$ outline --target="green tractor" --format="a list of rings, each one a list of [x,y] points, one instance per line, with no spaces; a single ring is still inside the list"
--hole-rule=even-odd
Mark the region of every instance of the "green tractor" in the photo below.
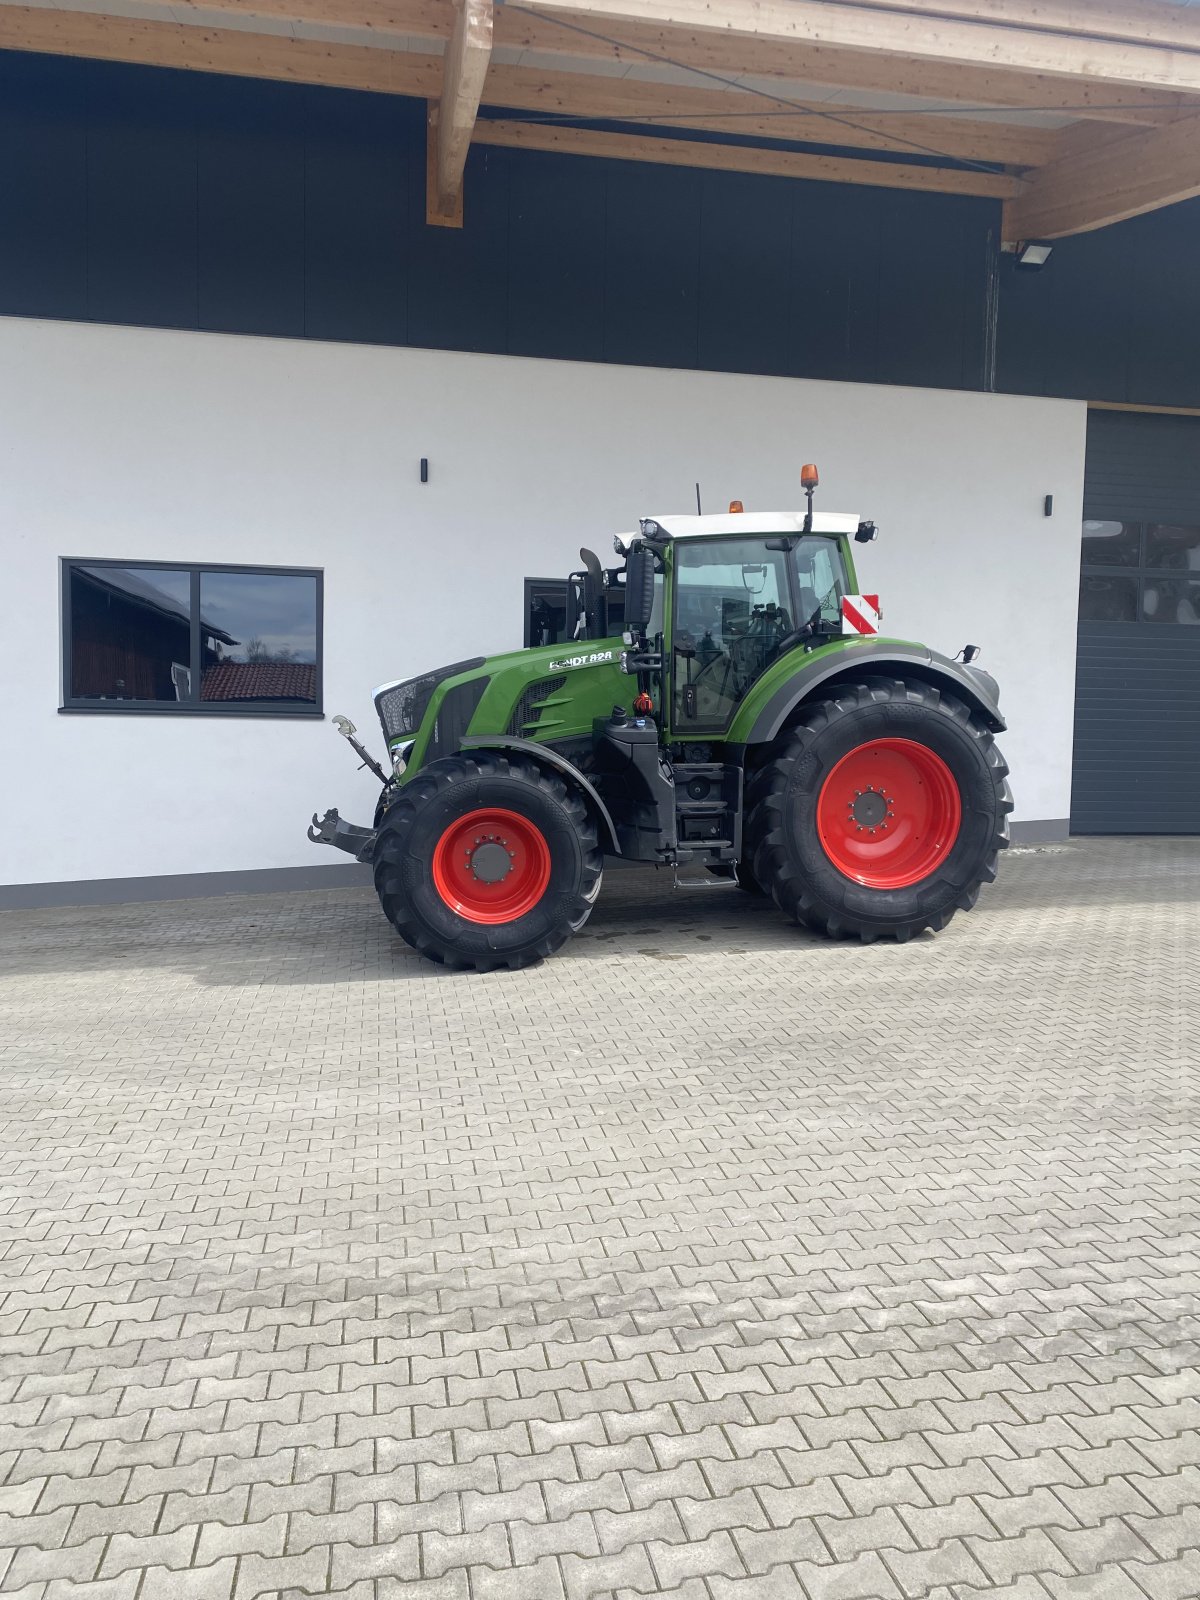
[[[623,565],[605,572],[589,550],[566,583],[565,612],[534,625],[544,640],[520,651],[458,662],[375,690],[373,696],[388,745],[390,772],[371,759],[344,718],[334,720],[383,785],[371,829],[348,824],[331,809],[308,833],[371,864],[382,910],[410,946],[436,962],[462,969],[519,968],[553,953],[586,923],[599,894],[606,856],[671,870],[697,869],[771,899],[787,917],[833,937],[908,939],[972,907],[1008,842],[1008,769],[993,739],[1003,728],[995,680],[973,663],[974,645],[953,661],[919,645],[879,637],[877,596],[859,595],[852,546],[875,538],[875,526],[854,516],[813,512],[816,469],[805,468],[808,511],[782,513],[668,516],[642,520],[638,533],[613,541]]]

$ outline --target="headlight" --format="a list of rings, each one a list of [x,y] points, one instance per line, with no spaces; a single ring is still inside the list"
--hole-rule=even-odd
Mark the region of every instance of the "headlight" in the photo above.
[[[449,667],[441,667],[418,678],[405,678],[402,683],[383,683],[371,694],[388,742],[400,738],[406,733],[419,733],[435,689],[446,678],[457,678],[460,672],[474,672],[475,667],[483,667],[483,656],[473,656],[469,661],[452,661]]]
[[[385,733],[389,739],[406,734],[415,734],[419,728],[435,688],[440,680],[441,674],[432,673],[382,689],[376,696],[376,704]]]
[[[391,761],[394,773],[398,778],[405,772],[416,739],[407,739],[395,743],[390,750]]]
[[[419,731],[437,686],[446,679],[481,667],[484,663],[483,656],[448,665],[416,678],[384,684],[372,692],[386,738],[390,741]]]

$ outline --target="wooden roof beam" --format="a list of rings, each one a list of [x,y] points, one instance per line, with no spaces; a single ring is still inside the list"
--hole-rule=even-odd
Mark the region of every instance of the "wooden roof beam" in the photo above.
[[[989,120],[891,112],[875,113],[839,103],[793,102],[786,96],[782,104],[752,92],[664,84],[641,79],[492,64],[483,99],[491,107],[595,120],[639,120],[671,129],[726,133],[755,138],[913,154],[936,153],[946,159],[1025,167],[1036,166],[1055,157],[1059,135],[1055,130]]]
[[[494,47],[552,50],[577,58],[582,75],[595,60],[643,65],[668,51],[672,60],[701,69],[696,85],[703,88],[705,71],[728,77],[746,71],[768,78],[798,78],[868,93],[879,90],[931,97],[944,103],[1005,108],[1036,106],[1121,125],[1159,125],[1174,119],[1181,98],[1143,89],[1088,84],[984,69],[953,69],[897,58],[876,60],[863,52],[789,47],[742,40],[734,61],[722,38],[672,34],[623,24],[618,44],[567,30],[508,5],[501,5],[494,19]],[[441,66],[437,56],[234,29],[0,3],[0,48],[83,56],[436,98],[441,93]],[[318,0],[337,21],[357,20],[435,40],[446,39],[454,11],[444,0]],[[256,7],[293,6],[298,0],[253,0]],[[245,16],[246,6],[217,0],[217,7]]]
[[[433,151],[427,168],[427,222],[453,226],[462,226],[462,184],[466,160],[492,54],[493,26],[493,0],[455,0],[454,26],[443,57],[443,84],[436,111],[431,111],[427,134]]]
[[[1051,239],[1096,229],[1200,195],[1200,115],[1191,115],[1163,128],[1098,141],[1090,146],[1073,139],[1070,153],[1036,171],[1021,194],[1005,205],[1003,230],[1005,241],[1014,244],[1033,239]]]
[[[661,84],[643,79],[500,65],[493,60],[484,83],[483,103],[502,109],[571,115],[597,120],[613,117],[670,117],[672,127],[743,133],[756,137],[904,152],[918,143],[951,159],[1017,166],[1037,166],[1055,155],[1061,135],[1049,130],[999,122],[902,113],[874,114],[845,105],[786,108],[749,93]],[[0,48],[21,49],[390,93],[437,101],[443,89],[443,63],[439,56],[255,33],[0,4]],[[826,111],[845,121],[830,121]]]
[[[956,67],[978,67],[1190,94],[1200,94],[1200,51],[1173,49],[1138,41],[1051,32],[1034,25],[1021,26],[943,17],[923,6],[894,9],[835,0],[655,0],[508,0],[509,4],[538,16],[555,17],[591,28],[634,23],[670,30],[683,29],[723,40],[725,56],[735,59],[740,38],[804,48],[831,47],[878,57],[899,57]]]
[[[539,124],[483,119],[476,125],[475,144],[715,170],[933,192],[976,195],[1009,200],[1021,191],[1022,181],[1015,176],[929,166],[721,144]]]
[[[1178,116],[1183,97],[1149,89],[980,67],[956,66],[902,56],[873,57],[869,52],[741,38],[734,49],[722,35],[631,23],[562,26],[566,19],[532,13],[516,0],[506,0],[496,13],[496,48],[525,49],[637,66],[667,63],[696,70],[698,86],[710,75],[728,79],[744,73],[767,79],[794,79],[866,94],[881,92],[925,97],[944,104],[1016,110],[1031,107],[1126,125],[1160,126]]]
[[[1195,8],[1166,4],[1161,0],[862,0],[876,10],[916,14],[926,17],[1019,26],[1049,33],[1064,33],[1162,46],[1169,49],[1200,50],[1200,12]],[[175,0],[176,17],[185,21],[188,9],[209,14],[220,12],[383,31],[430,39],[449,38],[454,13],[445,0]]]
[[[310,84],[436,99],[444,83],[442,58],[368,47],[337,45],[279,34],[257,34],[237,29],[216,29],[169,22],[137,20],[89,12],[74,13],[49,7],[23,7],[0,2],[0,49],[20,50]]]
[[[914,13],[924,16],[1024,27],[1040,31],[1157,45],[1169,49],[1200,50],[1200,15],[1194,7],[1166,4],[1159,0],[864,0],[875,9]]]

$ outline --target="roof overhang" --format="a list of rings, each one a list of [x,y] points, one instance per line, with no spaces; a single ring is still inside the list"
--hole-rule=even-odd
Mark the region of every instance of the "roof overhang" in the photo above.
[[[984,196],[1004,202],[1004,240],[1013,243],[1087,231],[1200,193],[1200,8],[1164,0],[553,0],[202,0],[42,0],[37,5],[0,0],[0,47],[414,96],[429,104],[428,222],[461,225],[465,162],[472,143],[876,186]]]

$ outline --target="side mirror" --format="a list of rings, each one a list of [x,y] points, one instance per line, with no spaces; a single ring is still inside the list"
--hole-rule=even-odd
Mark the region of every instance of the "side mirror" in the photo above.
[[[655,559],[652,551],[644,544],[639,542],[630,549],[627,557],[625,585],[625,625],[628,630],[642,632],[649,623],[654,604]]]

